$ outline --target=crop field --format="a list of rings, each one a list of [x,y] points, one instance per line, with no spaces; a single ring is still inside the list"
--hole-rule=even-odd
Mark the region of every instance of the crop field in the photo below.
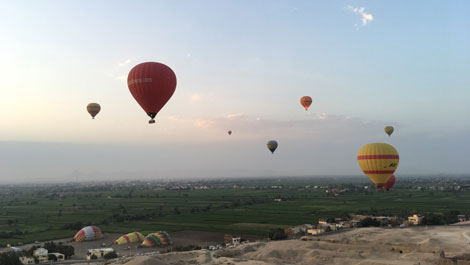
[[[72,237],[81,226],[90,225],[98,225],[105,233],[126,233],[138,230],[144,234],[160,230],[172,231],[187,230],[221,232],[258,235],[265,236],[270,229],[308,223],[315,224],[319,218],[332,217],[339,217],[346,214],[362,213],[366,214],[407,216],[412,213],[431,212],[440,213],[454,209],[466,214],[470,209],[470,192],[417,190],[408,186],[398,186],[394,190],[387,192],[364,191],[362,183],[352,180],[343,184],[331,184],[328,188],[320,180],[283,181],[281,189],[278,183],[272,183],[241,185],[234,188],[232,184],[224,188],[212,186],[206,189],[196,189],[174,190],[142,185],[136,188],[115,186],[111,188],[105,185],[81,189],[72,189],[68,187],[2,187],[0,195],[0,246],[9,243],[42,241],[61,238]],[[283,201],[274,201],[277,197]]]

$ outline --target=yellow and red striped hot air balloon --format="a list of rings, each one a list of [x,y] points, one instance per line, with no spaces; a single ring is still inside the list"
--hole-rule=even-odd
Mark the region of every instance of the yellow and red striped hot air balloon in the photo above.
[[[399,157],[398,153],[394,147],[388,144],[384,143],[370,143],[363,146],[359,151],[357,157],[358,163],[360,167],[367,176],[373,181],[377,188],[382,188],[387,181],[393,174],[397,168],[399,163]]]

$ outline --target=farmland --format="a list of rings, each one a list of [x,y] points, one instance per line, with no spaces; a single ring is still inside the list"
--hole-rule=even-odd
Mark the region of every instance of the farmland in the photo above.
[[[60,238],[72,237],[81,226],[90,225],[98,225],[105,233],[124,233],[135,231],[146,233],[161,230],[174,231],[187,230],[221,232],[260,235],[265,236],[270,229],[308,223],[316,223],[320,217],[334,217],[356,213],[380,215],[396,215],[405,217],[412,213],[432,212],[437,213],[454,210],[466,213],[470,204],[470,192],[459,190],[470,182],[469,178],[459,178],[442,181],[438,178],[414,178],[404,179],[390,192],[377,193],[365,178],[287,178],[285,179],[249,179],[218,181],[147,182],[138,181],[132,182],[40,185],[32,186],[0,186],[0,246],[9,243],[42,241]]]

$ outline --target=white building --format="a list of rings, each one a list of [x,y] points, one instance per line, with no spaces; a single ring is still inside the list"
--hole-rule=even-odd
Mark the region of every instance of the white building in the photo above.
[[[112,248],[102,248],[98,249],[88,249],[87,254],[87,260],[91,260],[92,258],[90,257],[95,256],[99,259],[99,258],[103,258],[105,255],[109,253],[114,252],[114,249]]]

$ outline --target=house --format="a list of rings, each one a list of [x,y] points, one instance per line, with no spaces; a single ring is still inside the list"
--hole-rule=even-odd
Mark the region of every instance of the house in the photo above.
[[[87,254],[87,260],[91,260],[92,258],[90,257],[95,256],[98,258],[103,258],[106,254],[114,252],[114,249],[112,248],[101,248],[99,249],[88,249]]]
[[[224,237],[224,243],[227,244],[231,244],[236,245],[240,244],[241,240],[241,237],[239,236],[234,236],[229,234],[225,234]]]
[[[30,264],[35,264],[34,258],[30,257],[21,256],[20,259],[19,257],[21,263],[25,265]]]
[[[421,224],[422,221],[424,217],[420,215],[415,214],[412,216],[408,217],[408,223],[412,225],[417,225]]]
[[[457,215],[457,217],[459,221],[459,222],[463,222],[467,220],[466,215]]]
[[[51,256],[54,256],[55,258],[50,259],[56,261],[63,261],[65,260],[65,256],[64,254],[55,252],[56,253],[49,253],[48,257],[51,258]]]
[[[313,225],[309,224],[305,224],[297,226],[286,228],[284,229],[284,233],[286,234],[288,238],[294,238],[302,236],[306,234],[308,229],[314,228],[313,227]]]
[[[327,219],[321,218],[320,218],[318,222],[320,226],[321,225],[327,225],[328,223],[327,224]]]
[[[315,235],[319,234],[324,233],[324,230],[322,229],[316,228],[314,229],[308,229],[307,232],[309,235]]]
[[[44,248],[39,248],[33,251],[33,256],[37,259],[39,263],[47,263],[49,261],[48,256],[48,250]]]

